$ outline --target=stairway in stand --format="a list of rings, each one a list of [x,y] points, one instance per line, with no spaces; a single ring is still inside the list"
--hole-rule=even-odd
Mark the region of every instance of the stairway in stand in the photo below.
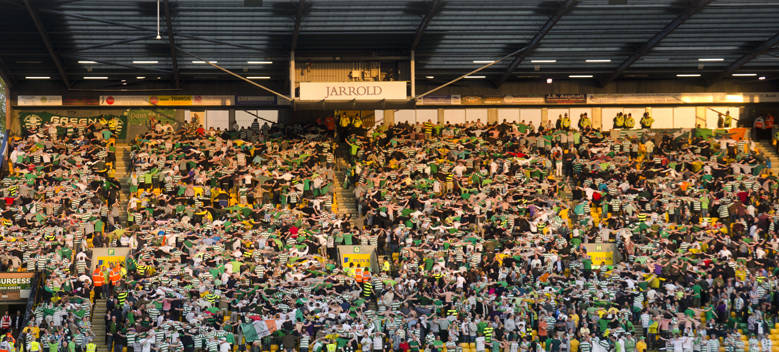
[[[96,352],[110,352],[106,346],[105,331],[106,333],[105,318],[107,310],[107,303],[106,299],[95,299],[95,300],[92,312],[91,327],[95,338],[94,342],[97,346]]]
[[[333,191],[335,196],[334,205],[337,214],[342,215],[350,214],[352,220],[351,222],[354,227],[361,229],[364,223],[363,219],[360,215],[357,208],[357,201],[354,195],[354,191],[353,187],[347,188],[342,187],[345,179],[345,175],[348,170],[348,164],[342,157],[338,156],[336,160],[336,170]]]
[[[116,179],[120,182],[121,190],[119,197],[120,210],[121,210],[120,222],[123,227],[127,227],[127,208],[129,192],[129,156],[130,146],[125,143],[116,143]]]
[[[755,140],[758,150],[762,152],[770,161],[770,170],[772,175],[779,175],[779,155],[776,150],[776,149],[772,144],[770,140]]]

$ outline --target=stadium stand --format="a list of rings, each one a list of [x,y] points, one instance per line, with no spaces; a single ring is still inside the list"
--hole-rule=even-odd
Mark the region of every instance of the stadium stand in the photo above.
[[[698,135],[695,131],[625,133],[538,127],[521,123],[457,125],[401,124],[347,137],[348,154],[341,160],[335,143],[322,131],[289,127],[226,133],[186,124],[179,131],[162,124],[135,139],[131,147],[127,226],[121,225],[111,135],[98,124],[70,130],[45,128],[12,144],[13,173],[5,179],[5,220],[14,223],[6,237],[5,264],[12,270],[30,270],[43,274],[45,289],[31,319],[17,339],[33,351],[39,345],[87,350],[127,350],[378,351],[531,351],[643,351],[647,349],[771,350],[776,336],[776,180],[767,174],[766,160],[750,140]],[[336,249],[338,244],[374,246],[382,259],[374,268],[342,267]],[[343,174],[342,188],[351,191],[366,226],[359,228],[332,206],[335,173]],[[106,265],[88,262],[88,250],[106,246],[131,248],[127,261]],[[614,256],[595,259],[587,247],[595,243],[614,246]],[[102,314],[90,318],[92,303]]]

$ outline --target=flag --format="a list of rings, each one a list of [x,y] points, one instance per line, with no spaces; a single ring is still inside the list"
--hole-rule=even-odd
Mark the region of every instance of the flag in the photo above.
[[[241,324],[242,333],[247,343],[251,343],[252,342],[260,339],[255,328],[255,326],[251,323]]]

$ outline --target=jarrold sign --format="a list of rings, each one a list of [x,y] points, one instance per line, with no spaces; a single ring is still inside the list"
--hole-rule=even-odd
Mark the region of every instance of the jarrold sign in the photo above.
[[[380,81],[376,82],[300,82],[300,100],[305,101],[349,101],[353,100],[364,101],[397,100],[406,100],[406,81],[399,81],[387,82]]]

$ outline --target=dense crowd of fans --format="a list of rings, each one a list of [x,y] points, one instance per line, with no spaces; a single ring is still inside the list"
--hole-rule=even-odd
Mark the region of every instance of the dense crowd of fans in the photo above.
[[[0,349],[26,348],[33,351],[41,346],[71,346],[83,349],[92,338],[90,293],[92,289],[87,253],[91,246],[109,244],[111,237],[120,229],[118,199],[120,188],[119,181],[114,178],[115,141],[108,125],[97,122],[70,127],[43,125],[23,138],[13,138],[9,144],[9,176],[3,179],[2,228],[3,249],[0,254],[0,268],[4,272],[37,272],[42,286],[39,293],[42,302],[33,310],[28,325],[23,326],[24,316],[18,311],[8,325],[0,322],[0,328],[9,333],[3,336]]]
[[[46,279],[43,296],[21,338],[27,350],[89,350],[91,341],[91,300],[107,297],[106,340],[116,351],[214,351],[283,349],[287,351],[468,351],[631,352],[665,348],[680,352],[729,350],[772,351],[770,335],[777,318],[776,269],[777,180],[764,172],[765,160],[747,140],[697,137],[695,131],[661,135],[645,131],[608,134],[585,127],[580,130],[506,122],[492,125],[473,123],[463,125],[403,124],[346,137],[345,179],[336,179],[338,144],[315,126],[262,127],[230,132],[158,125],[132,142],[126,229],[120,225],[119,184],[113,177],[113,138],[104,126],[92,125],[78,129],[44,128],[12,145],[13,173],[4,183],[2,266],[11,271],[36,270]],[[333,181],[353,189],[365,226],[359,229],[333,209]],[[374,246],[382,259],[369,269],[342,264],[335,249],[341,244]],[[130,255],[121,264],[99,265],[90,274],[89,247],[130,247]],[[593,262],[586,247],[599,242],[614,245],[614,260]]]

